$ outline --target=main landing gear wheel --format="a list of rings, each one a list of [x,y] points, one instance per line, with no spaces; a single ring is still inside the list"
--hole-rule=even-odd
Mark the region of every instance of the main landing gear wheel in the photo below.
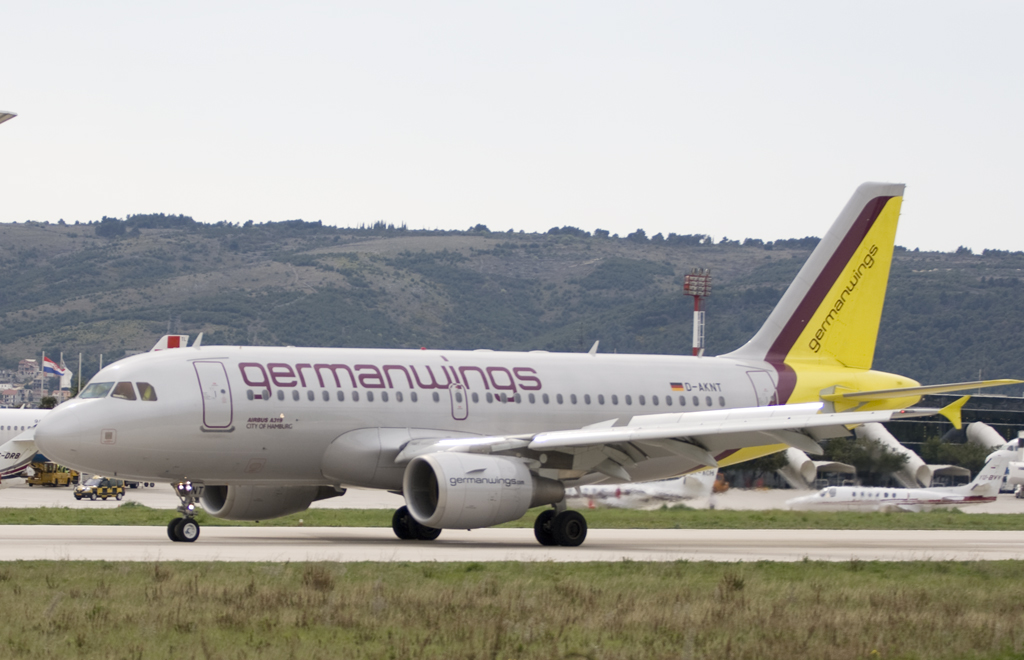
[[[556,515],[554,510],[548,509],[539,514],[535,521],[534,528],[535,537],[540,544],[546,546],[554,546],[558,544],[551,528],[553,520]]]
[[[538,542],[546,546],[560,546],[573,547],[581,545],[586,537],[588,528],[585,518],[576,511],[567,510],[559,513],[549,509],[541,513],[535,521],[534,530]]]
[[[409,512],[407,507],[403,506],[395,511],[392,520],[392,528],[397,537],[402,540],[418,540],[431,541],[437,539],[441,532],[441,529],[429,527],[421,524],[413,518]]]

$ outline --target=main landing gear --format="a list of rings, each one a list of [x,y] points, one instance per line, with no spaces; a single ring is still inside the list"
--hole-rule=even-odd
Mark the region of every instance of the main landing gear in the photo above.
[[[418,540],[431,541],[437,539],[441,532],[441,529],[434,528],[425,526],[416,521],[409,512],[407,506],[403,506],[395,511],[392,520],[392,528],[397,537],[402,540]]]
[[[174,489],[181,502],[176,510],[183,515],[173,519],[167,526],[168,537],[175,542],[193,542],[197,540],[200,534],[200,526],[194,518],[195,514],[195,504],[202,492],[202,486],[194,485],[188,481],[173,484]]]
[[[585,518],[579,512],[565,509],[564,501],[554,508],[543,511],[537,518],[534,525],[535,537],[542,546],[562,546],[573,547],[581,545],[586,537],[588,528]]]

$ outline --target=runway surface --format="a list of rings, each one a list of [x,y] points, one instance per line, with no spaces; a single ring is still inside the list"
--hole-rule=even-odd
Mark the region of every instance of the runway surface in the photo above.
[[[0,557],[4,560],[211,561],[277,562],[326,561],[346,562],[357,561],[554,561],[782,561],[819,560],[834,561],[987,560],[1024,559],[1024,532],[948,531],[705,530],[591,530],[584,545],[576,548],[544,547],[537,544],[530,529],[445,530],[436,542],[398,541],[387,528],[268,528],[204,527],[196,543],[171,543],[161,527],[73,526],[1,526],[0,531]]]

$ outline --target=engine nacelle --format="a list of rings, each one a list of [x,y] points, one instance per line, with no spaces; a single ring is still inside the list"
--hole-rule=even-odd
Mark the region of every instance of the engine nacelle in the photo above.
[[[403,481],[403,490],[409,512],[415,520],[428,527],[463,529],[487,527],[521,518],[530,507],[559,502],[564,498],[564,485],[559,481],[533,476],[522,461],[507,457],[471,454],[442,452],[415,457],[407,466]]]
[[[216,518],[232,520],[263,520],[281,517],[306,510],[312,502],[343,494],[330,487],[306,486],[205,486],[200,501],[205,511]]]

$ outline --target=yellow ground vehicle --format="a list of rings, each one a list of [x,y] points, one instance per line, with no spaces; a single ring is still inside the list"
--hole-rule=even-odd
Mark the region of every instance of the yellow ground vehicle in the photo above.
[[[74,497],[79,500],[84,499],[89,499],[94,501],[98,499],[106,500],[111,497],[121,501],[124,495],[124,483],[122,480],[98,476],[94,476],[81,485],[75,488]]]
[[[31,465],[34,475],[26,479],[27,484],[31,487],[36,485],[47,486],[70,486],[79,481],[79,473],[66,467],[50,462],[33,462]]]

